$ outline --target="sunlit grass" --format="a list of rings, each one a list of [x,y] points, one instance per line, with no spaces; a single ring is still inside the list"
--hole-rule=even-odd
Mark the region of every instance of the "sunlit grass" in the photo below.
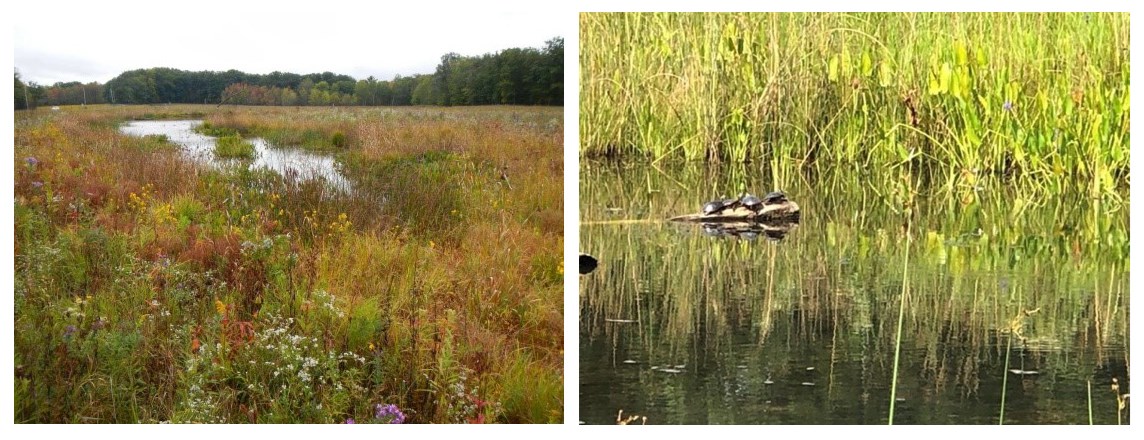
[[[15,141],[16,417],[17,422],[309,422],[313,423],[370,422],[377,404],[396,404],[411,423],[560,422],[563,412],[562,397],[562,191],[562,111],[549,108],[274,109],[201,106],[92,106],[17,114]],[[115,122],[133,119],[204,117],[216,135],[264,136],[274,130],[325,141],[301,146],[333,152],[356,190],[347,195],[314,180],[296,181],[265,170],[215,170],[192,163],[162,137],[136,138],[119,134]],[[384,154],[363,131],[393,136]],[[539,385],[522,398],[521,383]],[[451,140],[425,144],[422,135]],[[511,187],[499,177],[507,166]]]
[[[788,174],[837,168],[858,172],[869,169],[896,170],[912,163],[916,173],[972,188],[982,177],[1002,176],[1032,193],[1060,194],[1079,181],[1087,194],[1118,199],[1118,190],[1128,187],[1129,153],[1129,15],[1125,13],[979,13],[957,14],[907,13],[746,14],[738,13],[587,13],[581,15],[581,154],[592,157],[637,157],[648,162],[669,159],[754,162]]]

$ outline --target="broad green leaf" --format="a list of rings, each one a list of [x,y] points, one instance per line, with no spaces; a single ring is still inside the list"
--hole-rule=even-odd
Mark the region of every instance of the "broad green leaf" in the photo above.
[[[950,89],[950,85],[952,78],[952,69],[949,63],[947,62],[942,64],[939,83],[939,89],[942,94],[948,93]]]
[[[958,66],[966,66],[968,63],[968,59],[967,48],[964,42],[960,41],[954,41],[955,58]]]

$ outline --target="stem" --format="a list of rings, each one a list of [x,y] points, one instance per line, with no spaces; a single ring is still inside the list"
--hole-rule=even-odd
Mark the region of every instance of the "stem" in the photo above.
[[[1089,425],[1093,425],[1092,403],[1091,386],[1091,380],[1088,380],[1087,383],[1088,407],[1088,415]]]
[[[888,424],[893,426],[896,398],[897,378],[898,378],[900,358],[900,348],[901,344],[904,319],[904,313],[906,301],[906,296],[908,292],[908,272],[910,233],[910,223],[907,219],[906,228],[906,245],[905,256],[903,266],[903,278],[902,291],[900,299],[893,368]]]
[[[999,425],[1002,425],[1004,420],[1004,413],[1008,374],[1009,374],[1010,356],[1012,340],[1012,334],[1007,342],[1005,360],[1005,364],[1003,372],[1003,381],[1001,397],[1001,401],[999,419]]]

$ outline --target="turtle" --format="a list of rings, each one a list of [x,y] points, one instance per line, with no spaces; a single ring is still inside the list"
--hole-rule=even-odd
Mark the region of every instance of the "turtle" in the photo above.
[[[711,215],[736,208],[740,205],[738,198],[722,198],[706,203],[703,207],[703,215]]]
[[[763,201],[757,197],[748,193],[739,199],[741,205],[749,210],[757,212],[761,209],[763,205]]]
[[[708,215],[714,214],[724,209],[725,205],[723,200],[716,200],[705,203],[703,207],[703,214]]]
[[[767,194],[764,196],[762,202],[767,205],[775,204],[784,202],[787,200],[785,194],[780,191],[776,191]]]

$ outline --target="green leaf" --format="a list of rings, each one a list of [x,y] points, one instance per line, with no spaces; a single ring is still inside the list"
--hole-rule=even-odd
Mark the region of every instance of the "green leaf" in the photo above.
[[[968,59],[967,48],[964,42],[960,41],[955,41],[954,44],[955,58],[958,66],[966,66],[968,63]]]
[[[952,79],[952,69],[949,63],[946,62],[942,64],[940,76],[939,85],[940,93],[944,94],[949,92],[950,88],[950,84]]]
[[[837,82],[838,78],[839,63],[839,59],[837,54],[830,59],[828,69],[828,77],[829,81],[833,82]]]

